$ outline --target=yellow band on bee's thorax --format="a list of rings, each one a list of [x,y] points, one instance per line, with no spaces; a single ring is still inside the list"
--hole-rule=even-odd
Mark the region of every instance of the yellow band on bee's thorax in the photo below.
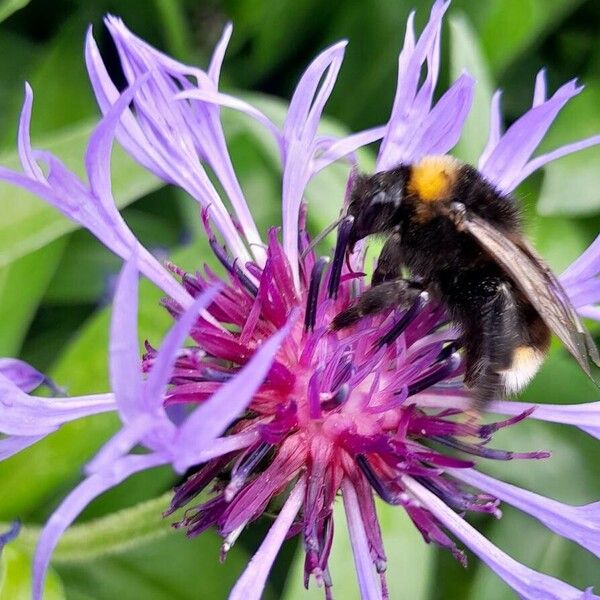
[[[440,156],[429,156],[425,157],[419,162],[412,166],[408,184],[409,191],[417,195],[420,200],[424,202],[435,202],[447,198],[451,192],[456,179],[459,164],[457,160],[449,156],[442,155]]]

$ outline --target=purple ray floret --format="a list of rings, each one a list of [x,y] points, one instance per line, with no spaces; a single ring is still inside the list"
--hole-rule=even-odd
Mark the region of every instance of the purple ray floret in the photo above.
[[[421,35],[416,35],[411,13],[398,63],[398,79],[390,118],[384,125],[338,138],[319,133],[322,115],[342,66],[346,41],[322,51],[302,73],[281,128],[250,103],[219,90],[220,74],[232,28],[227,26],[206,70],[178,62],[138,38],[115,16],[105,18],[119,55],[128,86],[121,93],[112,80],[90,30],[86,38],[85,61],[102,117],[92,134],[84,158],[87,181],[76,176],[52,154],[32,148],[29,135],[33,96],[27,85],[18,136],[21,172],[0,167],[0,179],[32,192],[89,231],[124,261],[114,297],[109,346],[110,392],[80,397],[38,397],[33,391],[42,384],[60,393],[42,373],[16,359],[0,359],[0,459],[8,458],[74,420],[109,411],[117,412],[122,426],[86,466],[83,480],[64,498],[43,529],[34,560],[34,600],[40,600],[45,574],[61,535],[91,501],[137,472],[168,464],[182,479],[164,516],[183,510],[174,525],[193,537],[212,527],[223,537],[223,557],[249,524],[268,513],[276,513],[268,533],[231,592],[230,599],[259,600],[285,538],[300,535],[305,551],[305,586],[316,583],[329,600],[338,574],[329,570],[335,528],[348,527],[360,597],[367,599],[389,599],[384,541],[377,517],[376,496],[406,513],[427,542],[448,550],[466,567],[466,546],[521,597],[533,600],[594,599],[598,596],[520,564],[491,543],[467,521],[472,512],[501,517],[500,503],[511,504],[554,532],[600,555],[600,509],[596,498],[577,506],[551,499],[484,474],[491,461],[529,460],[533,466],[550,455],[523,437],[518,448],[500,447],[494,434],[530,418],[575,427],[600,440],[600,402],[572,405],[495,401],[484,419],[473,413],[457,336],[443,308],[423,292],[409,309],[397,308],[361,319],[341,331],[333,331],[331,321],[369,287],[363,272],[364,253],[359,243],[348,259],[350,217],[341,220],[334,256],[316,254],[306,227],[305,189],[313,176],[337,160],[349,164],[349,190],[356,175],[356,149],[379,140],[378,171],[453,150],[470,110],[476,82],[464,72],[443,93],[437,94],[442,24],[450,2],[436,0]],[[143,167],[166,182],[182,188],[198,202],[208,241],[225,274],[219,277],[208,266],[191,274],[168,262],[164,267],[139,243],[113,204],[109,156],[115,139]],[[599,135],[535,156],[536,149],[561,109],[583,89],[571,80],[549,97],[543,71],[536,78],[532,107],[503,132],[499,91],[492,100],[489,141],[478,163],[482,174],[505,193],[548,162],[600,142]],[[249,209],[249,200],[236,175],[221,122],[221,110],[237,110],[258,122],[275,142],[282,163],[281,224],[260,232]],[[561,282],[580,314],[600,321],[600,237],[562,275]],[[147,341],[142,357],[138,352],[138,278],[143,274],[164,292],[163,304],[175,322],[157,348]],[[334,503],[342,501],[347,522],[334,524]],[[11,539],[12,532],[0,535],[0,547]]]

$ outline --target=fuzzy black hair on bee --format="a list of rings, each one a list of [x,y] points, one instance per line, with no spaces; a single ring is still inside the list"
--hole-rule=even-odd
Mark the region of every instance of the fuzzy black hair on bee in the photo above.
[[[530,381],[541,365],[549,347],[551,331],[557,335],[585,372],[591,377],[590,361],[600,363],[597,349],[558,280],[523,236],[520,210],[513,196],[501,193],[474,168],[448,156],[429,156],[416,163],[373,175],[357,177],[351,192],[344,239],[337,242],[350,252],[356,242],[372,234],[387,236],[372,278],[372,286],[350,307],[336,316],[332,325],[335,330],[349,327],[365,316],[397,306],[411,310],[425,291],[444,306],[451,320],[459,329],[465,364],[465,383],[472,391],[476,403],[482,406],[490,400],[519,391]],[[402,279],[402,269],[407,269],[412,279]]]
[[[348,215],[354,218],[354,222],[349,241],[349,249],[352,250],[355,242],[373,233],[383,234],[392,230],[397,222],[402,216],[402,200],[407,178],[409,173],[405,167],[401,167],[392,171],[382,172],[370,177],[358,175],[351,191]]]

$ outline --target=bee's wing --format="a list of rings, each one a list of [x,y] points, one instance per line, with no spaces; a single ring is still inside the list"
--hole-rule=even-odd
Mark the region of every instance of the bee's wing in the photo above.
[[[475,238],[478,242],[497,262],[520,289],[539,314],[548,327],[554,332],[577,361],[586,374],[591,377],[589,358],[600,367],[600,356],[593,340],[579,318],[567,295],[559,281],[535,250],[523,239],[519,239],[516,243],[484,220],[470,213],[465,213],[460,226]]]

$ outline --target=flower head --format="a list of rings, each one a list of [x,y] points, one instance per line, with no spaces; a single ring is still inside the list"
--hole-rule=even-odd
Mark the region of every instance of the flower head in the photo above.
[[[179,473],[192,472],[175,491],[168,514],[185,506],[184,517],[176,523],[192,537],[215,525],[222,537],[225,555],[245,527],[274,505],[281,507],[265,540],[232,591],[230,598],[259,598],[276,555],[287,536],[302,535],[306,552],[305,582],[316,581],[330,598],[336,575],[327,566],[333,539],[333,506],[341,493],[362,598],[387,598],[386,555],[374,497],[404,509],[427,541],[448,549],[464,564],[463,545],[469,548],[524,598],[597,598],[520,564],[491,544],[464,519],[465,512],[483,512],[499,517],[501,500],[527,512],[554,531],[600,556],[600,509],[597,503],[571,507],[484,475],[479,469],[488,460],[541,460],[549,455],[546,450],[500,449],[493,442],[494,432],[531,418],[570,424],[600,438],[600,405],[546,406],[496,401],[490,411],[507,417],[483,423],[470,411],[471,401],[462,383],[461,357],[443,308],[422,292],[408,309],[364,316],[351,328],[338,333],[330,327],[333,318],[367,288],[362,271],[363,251],[359,247],[348,265],[339,251],[331,257],[315,254],[306,226],[305,186],[316,172],[382,137],[377,163],[379,171],[432,153],[445,154],[457,143],[470,107],[475,81],[463,73],[434,104],[433,96],[438,74],[441,22],[449,2],[436,1],[423,33],[416,39],[411,14],[399,62],[398,85],[390,119],[386,125],[339,139],[319,135],[319,121],[343,60],[344,42],[326,49],[311,63],[299,81],[281,130],[252,105],[218,91],[219,73],[231,29],[227,28],[207,72],[176,62],[137,38],[116,17],[106,19],[130,86],[122,95],[111,81],[90,31],[86,45],[87,68],[103,116],[86,151],[87,184],[76,177],[52,155],[31,149],[28,132],[33,94],[27,87],[18,140],[24,174],[0,168],[0,178],[36,193],[88,229],[125,261],[115,296],[109,352],[112,394],[49,400],[27,395],[41,377],[13,362],[0,369],[4,457],[30,445],[68,421],[107,410],[117,410],[123,426],[88,465],[85,479],[69,494],[50,519],[41,536],[35,562],[35,593],[38,598],[51,553],[61,534],[92,499],[137,471],[169,463]],[[222,278],[207,268],[190,274],[169,263],[165,270],[135,238],[118,213],[111,198],[109,160],[114,137],[142,165],[166,181],[182,187],[198,201],[210,246],[227,273]],[[498,93],[494,98],[489,142],[479,162],[480,172],[503,192],[511,192],[524,178],[550,160],[600,141],[599,135],[532,159],[532,154],[562,106],[581,89],[570,81],[547,99],[543,73],[538,76],[532,108],[502,134]],[[282,226],[269,229],[263,242],[231,163],[220,121],[221,106],[243,111],[263,125],[279,146],[282,168]],[[137,282],[139,271],[166,292],[165,306],[176,322],[157,350],[148,342],[142,361],[137,352]],[[581,314],[598,318],[600,247],[598,241],[567,270],[562,281]],[[232,215],[205,172],[205,164],[215,173],[231,205]],[[346,219],[339,228],[342,249],[350,227]],[[131,452],[140,443],[147,453]]]

